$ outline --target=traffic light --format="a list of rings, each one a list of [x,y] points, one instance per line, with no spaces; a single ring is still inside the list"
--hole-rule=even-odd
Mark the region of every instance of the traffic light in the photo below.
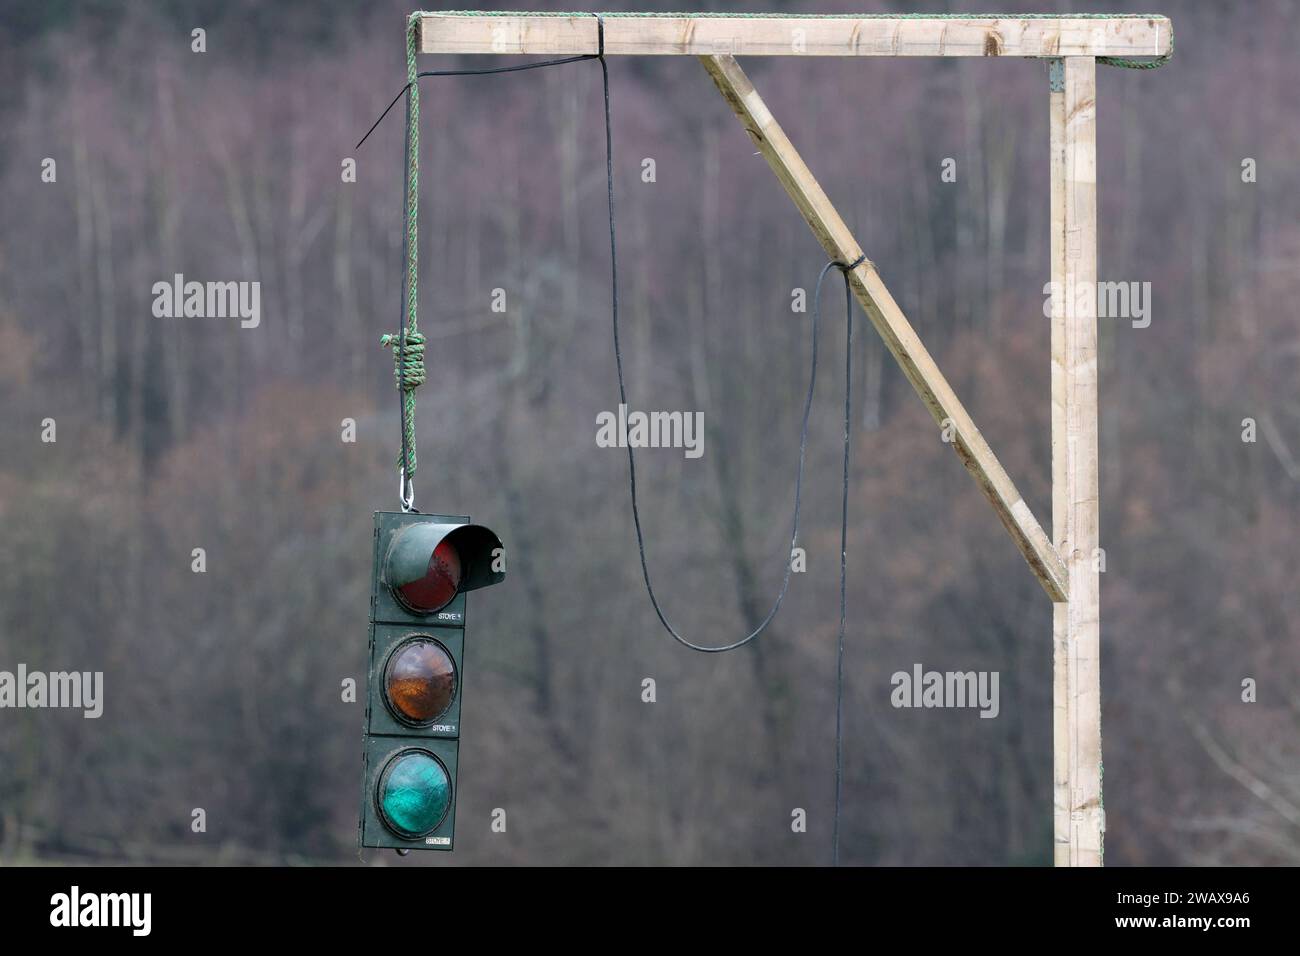
[[[466,593],[504,580],[504,551],[496,534],[462,516],[375,512],[375,519],[360,839],[363,847],[452,849],[464,655]]]

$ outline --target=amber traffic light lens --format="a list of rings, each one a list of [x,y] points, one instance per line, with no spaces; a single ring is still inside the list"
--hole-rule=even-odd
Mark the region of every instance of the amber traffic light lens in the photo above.
[[[386,765],[378,783],[376,801],[385,826],[400,836],[409,839],[418,839],[436,829],[446,817],[452,798],[452,783],[445,767],[434,755],[425,750],[409,749],[396,754]]]
[[[423,575],[396,588],[402,603],[417,613],[432,613],[445,607],[455,596],[460,585],[462,569],[459,552],[450,542],[444,539],[434,549]]]
[[[390,656],[385,670],[384,683],[385,698],[394,714],[402,722],[417,726],[430,724],[446,712],[454,699],[457,687],[456,671],[452,658],[443,645],[429,638],[413,638],[399,645]]]

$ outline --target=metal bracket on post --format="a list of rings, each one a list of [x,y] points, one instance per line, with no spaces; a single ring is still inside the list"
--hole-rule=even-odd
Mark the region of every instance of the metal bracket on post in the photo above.
[[[1064,61],[1060,57],[1047,60],[1049,83],[1049,91],[1055,93],[1064,92],[1065,86],[1065,80]]]

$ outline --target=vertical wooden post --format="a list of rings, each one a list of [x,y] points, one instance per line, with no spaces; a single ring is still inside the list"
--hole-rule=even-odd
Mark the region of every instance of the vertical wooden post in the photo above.
[[[1098,396],[1096,290],[1096,161],[1095,58],[1076,55],[1050,62],[1052,323],[1051,338],[1053,541],[1068,569],[1067,601],[1054,604],[1053,623],[1054,860],[1056,865],[1101,866],[1104,820],[1102,803],[1099,662],[1098,473]]]

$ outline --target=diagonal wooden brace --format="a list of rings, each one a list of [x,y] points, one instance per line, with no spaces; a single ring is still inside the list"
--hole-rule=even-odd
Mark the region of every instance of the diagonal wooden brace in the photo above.
[[[1067,601],[1067,570],[1059,554],[904,315],[868,259],[849,272],[850,288],[937,423],[950,423],[954,432],[953,448],[977,482],[1053,603]],[[862,256],[861,248],[733,56],[711,55],[699,58],[829,256],[846,264]]]

